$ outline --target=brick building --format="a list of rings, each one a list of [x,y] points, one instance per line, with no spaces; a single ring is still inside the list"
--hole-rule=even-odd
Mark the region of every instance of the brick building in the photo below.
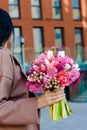
[[[11,47],[14,54],[19,60],[22,65],[24,62],[24,67],[28,68],[27,67],[27,65],[31,63],[34,58],[44,50],[45,50],[54,46],[59,47],[64,46],[67,54],[69,55],[80,63],[86,63],[87,57],[87,7],[87,0],[0,0],[0,8],[2,8],[6,10],[10,15],[12,19],[14,26],[14,40],[13,44],[8,47]]]

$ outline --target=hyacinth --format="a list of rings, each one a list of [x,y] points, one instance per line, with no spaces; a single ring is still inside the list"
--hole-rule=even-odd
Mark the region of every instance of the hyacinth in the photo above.
[[[43,53],[38,57],[34,60],[32,64],[29,72],[28,75],[26,83],[26,86],[29,90],[30,91],[35,94],[42,93],[43,93],[47,90],[53,91],[58,88],[64,88],[68,86],[72,86],[75,87],[79,84],[81,80],[80,75],[80,69],[77,63],[75,63],[71,57],[67,56],[63,50],[61,51],[56,50],[55,52],[52,50],[48,50]],[[64,118],[70,115],[71,115],[71,110],[66,100],[64,99],[50,106],[50,117],[52,120],[56,120],[56,121],[60,119],[61,118],[59,117]]]

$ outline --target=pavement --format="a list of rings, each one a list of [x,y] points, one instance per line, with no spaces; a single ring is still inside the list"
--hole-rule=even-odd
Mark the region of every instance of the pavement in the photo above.
[[[41,111],[41,130],[87,130],[87,102],[80,102],[80,101],[78,102],[74,100],[73,102],[71,101],[67,102],[69,103],[71,107],[73,112],[72,115],[67,118],[63,119],[61,119],[61,120],[57,122],[55,121],[51,121],[49,117],[49,108],[43,108]]]

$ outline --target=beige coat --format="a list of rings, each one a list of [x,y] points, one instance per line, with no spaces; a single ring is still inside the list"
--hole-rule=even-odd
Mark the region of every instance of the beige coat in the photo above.
[[[15,58],[12,54],[8,49],[4,47],[0,47],[0,130],[39,130],[39,114],[37,108],[37,101],[35,97],[31,98],[28,98],[28,92],[26,87],[25,86],[25,82],[26,76],[17,60]]]

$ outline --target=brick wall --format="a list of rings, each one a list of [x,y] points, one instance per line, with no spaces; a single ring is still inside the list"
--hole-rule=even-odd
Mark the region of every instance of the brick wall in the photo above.
[[[73,18],[72,9],[72,5],[71,1],[73,0],[61,0],[62,2],[62,12],[63,20],[53,20],[52,17],[52,1],[50,0],[41,0],[42,15],[42,19],[40,20],[33,20],[31,16],[31,5],[30,0],[19,0],[20,4],[20,10],[21,18],[19,19],[12,19],[14,26],[18,26],[22,27],[22,35],[25,36],[25,45],[24,43],[25,51],[25,59],[27,62],[30,61],[32,62],[35,57],[34,53],[34,49],[33,32],[33,27],[43,27],[44,41],[44,46],[45,48],[49,48],[55,45],[54,40],[54,28],[57,27],[63,27],[64,29],[64,41],[66,49],[66,51],[68,54],[69,55],[75,59],[76,57],[75,47],[75,43],[74,28],[77,27],[77,28],[82,27],[83,29],[83,38],[85,51],[84,56],[85,54],[85,60],[87,60],[87,0],[80,0],[81,2],[81,12],[82,20],[80,21],[74,21]],[[2,8],[9,12],[8,1],[9,0],[0,0],[0,8]],[[78,93],[78,90],[74,92],[74,90],[71,91],[71,89],[69,90],[71,97],[72,97]]]
[[[66,48],[68,53],[75,58],[75,44],[74,29],[76,27],[82,27],[83,29],[83,35],[84,43],[84,47],[87,47],[87,0],[81,0],[81,10],[82,20],[80,21],[74,21],[72,17],[72,7],[71,0],[61,0],[62,2],[62,10],[63,20],[57,21],[59,20],[53,20],[52,17],[52,1],[50,0],[43,0],[41,1],[42,15],[42,20],[32,20],[31,15],[31,5],[30,0],[19,0],[20,2],[20,10],[21,18],[19,19],[12,19],[14,26],[21,26],[22,28],[22,35],[25,36],[25,48],[28,47],[32,48],[34,47],[33,42],[33,27],[43,27],[44,33],[43,31],[44,37],[44,44],[45,48],[51,47],[54,46],[54,28],[57,27],[63,27],[64,29],[64,40]],[[8,0],[0,0],[0,7],[6,10],[7,11],[9,11],[8,2]],[[86,56],[87,59],[87,54],[85,54]],[[74,55],[72,55],[73,53]]]

